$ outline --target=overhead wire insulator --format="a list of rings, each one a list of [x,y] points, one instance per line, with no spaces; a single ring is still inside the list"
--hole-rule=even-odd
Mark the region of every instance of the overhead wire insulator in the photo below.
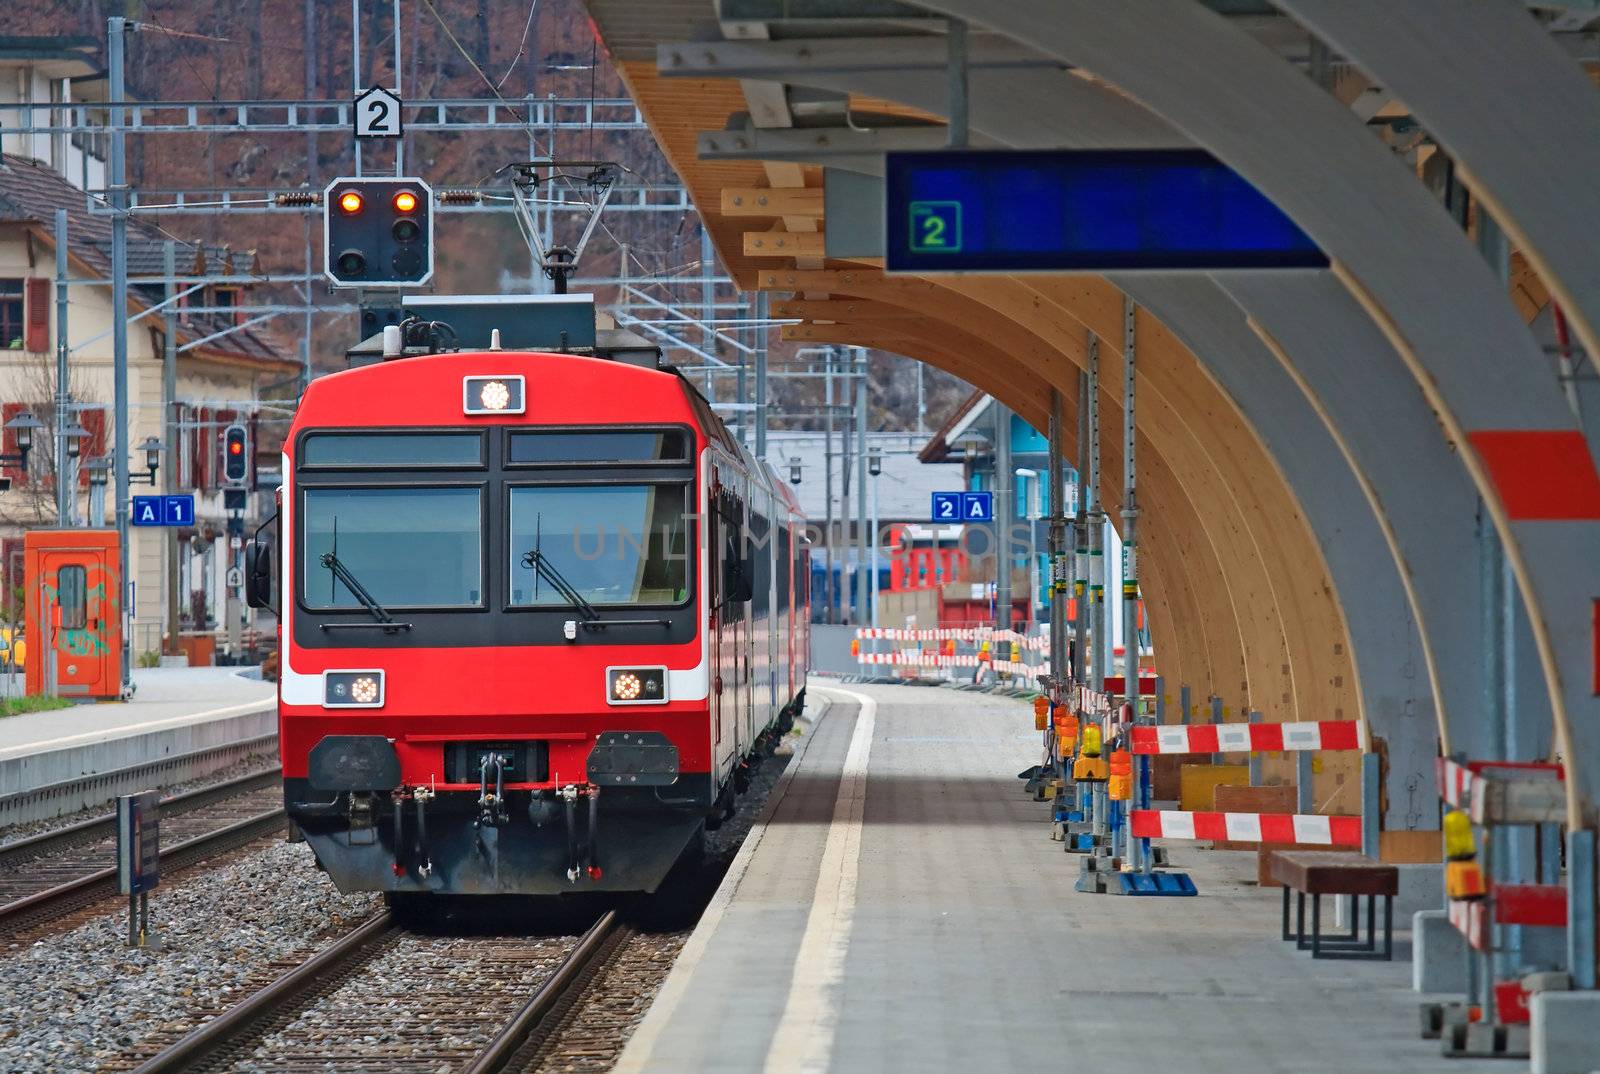
[[[321,192],[313,191],[296,191],[276,194],[274,198],[275,206],[282,208],[299,208],[320,205],[322,198]]]
[[[479,204],[482,199],[479,191],[467,189],[459,189],[455,190],[441,190],[436,195],[436,200],[439,205],[468,205]]]

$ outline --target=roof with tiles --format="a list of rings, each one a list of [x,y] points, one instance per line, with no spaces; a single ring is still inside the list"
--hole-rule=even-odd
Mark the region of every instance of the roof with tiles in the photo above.
[[[90,211],[89,197],[60,174],[38,160],[5,153],[0,156],[0,223],[32,227],[48,242],[52,236],[56,209],[67,211],[70,253],[98,275],[109,280],[111,272],[111,222],[108,214]],[[164,244],[170,236],[138,220],[130,219],[128,230],[128,267],[131,293],[135,302],[150,306],[161,300],[164,285],[141,282],[141,278],[158,277],[163,273]],[[250,274],[258,271],[253,252],[238,253],[224,247],[180,240],[176,240],[178,271],[183,274]],[[214,339],[198,349],[218,356],[284,363],[286,357],[265,337],[247,328]],[[192,342],[227,328],[232,322],[224,315],[195,315],[179,328],[180,343]]]

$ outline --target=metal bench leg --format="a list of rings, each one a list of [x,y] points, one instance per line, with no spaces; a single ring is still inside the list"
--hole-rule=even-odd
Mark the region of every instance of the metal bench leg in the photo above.
[[[1376,901],[1376,895],[1369,895],[1367,899],[1367,939],[1366,950],[1372,951],[1376,950],[1377,939],[1375,927],[1376,921],[1375,905]]]
[[[1286,883],[1282,888],[1282,940],[1288,941],[1293,938],[1290,932],[1290,889]]]
[[[1312,895],[1312,932],[1311,941],[1312,957],[1319,960],[1322,956],[1321,945],[1320,893]]]
[[[1351,894],[1350,899],[1350,914],[1351,918],[1349,942],[1354,943],[1359,940],[1359,895]]]
[[[1306,937],[1305,925],[1306,893],[1297,891],[1296,936],[1296,942],[1297,950],[1304,950],[1309,946]]]
[[[1393,944],[1393,896],[1385,895],[1385,904],[1384,923],[1385,927],[1384,936],[1384,960],[1392,962]]]

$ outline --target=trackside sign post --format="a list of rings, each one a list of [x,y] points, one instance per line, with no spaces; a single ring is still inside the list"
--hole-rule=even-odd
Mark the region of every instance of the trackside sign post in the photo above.
[[[129,897],[128,947],[159,947],[159,942],[149,926],[148,893],[159,885],[159,793],[153,790],[119,797],[117,813],[117,871],[119,892]]]
[[[1169,271],[1327,267],[1327,257],[1280,209],[1225,164],[1201,150],[1081,150],[1027,151],[956,150],[891,152],[885,157],[885,265],[888,272]]]

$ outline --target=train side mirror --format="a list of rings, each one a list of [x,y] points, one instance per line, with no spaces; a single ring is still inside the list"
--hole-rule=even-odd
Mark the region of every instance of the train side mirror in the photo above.
[[[271,607],[272,585],[272,568],[271,545],[266,542],[252,539],[246,542],[244,553],[244,580],[245,600],[249,607],[259,609]]]
[[[728,562],[727,566],[724,590],[724,603],[749,603],[753,598],[753,588],[750,572],[745,563],[735,560]]]

